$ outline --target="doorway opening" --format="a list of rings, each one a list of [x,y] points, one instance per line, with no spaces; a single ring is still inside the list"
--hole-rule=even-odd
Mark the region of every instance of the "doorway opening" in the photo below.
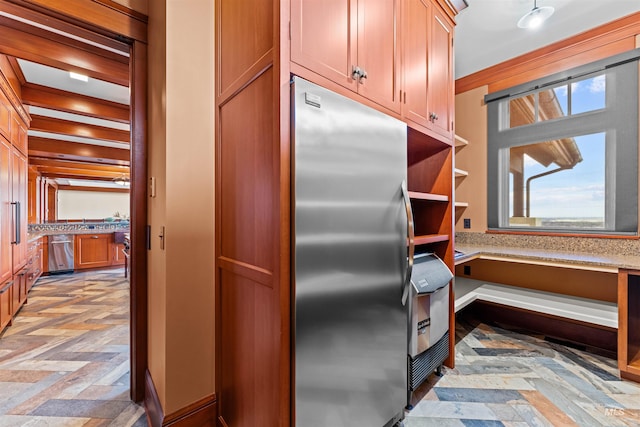
[[[36,6],[3,2],[0,6],[0,29],[3,35],[0,45],[0,68],[7,69],[14,78],[0,82],[10,86],[30,115],[31,125],[28,130],[29,204],[29,222],[32,229],[45,230],[48,224],[74,225],[78,230],[83,226],[96,231],[111,227],[118,231],[127,230],[130,237],[128,277],[130,281],[130,398],[138,403],[144,399],[144,375],[147,357],[146,316],[146,167],[146,42],[106,29],[112,21],[105,15],[103,28]],[[109,247],[109,262],[122,263],[120,241]],[[89,209],[103,203],[115,203],[105,211]],[[94,265],[92,267],[107,267],[111,265]],[[129,194],[129,203],[122,202]]]

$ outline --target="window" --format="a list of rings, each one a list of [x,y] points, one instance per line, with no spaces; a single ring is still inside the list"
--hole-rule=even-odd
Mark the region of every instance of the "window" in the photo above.
[[[554,231],[581,233],[616,233],[637,234],[638,228],[638,60],[640,49],[622,55],[487,96],[488,116],[488,163],[489,229]]]

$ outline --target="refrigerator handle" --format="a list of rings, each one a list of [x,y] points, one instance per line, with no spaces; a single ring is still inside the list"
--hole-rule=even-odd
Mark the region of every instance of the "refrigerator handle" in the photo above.
[[[406,181],[403,179],[401,186],[407,219],[407,230],[408,252],[406,273],[404,287],[403,285],[402,302],[403,306],[406,305],[409,293],[414,259],[415,245],[414,241],[415,237],[413,216],[410,198],[408,193]]]
[[[20,220],[21,210],[19,201],[14,201],[16,202],[11,202],[11,205],[14,205],[14,213],[15,217],[13,222],[14,226],[14,240],[10,244],[21,244],[20,227],[21,229]]]

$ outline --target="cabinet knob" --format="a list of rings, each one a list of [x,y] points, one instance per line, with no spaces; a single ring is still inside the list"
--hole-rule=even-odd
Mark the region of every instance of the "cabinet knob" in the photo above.
[[[433,112],[432,111],[429,115],[430,120],[433,122],[435,122],[439,118],[437,114]]]
[[[353,66],[352,71],[352,79],[355,80],[359,80],[362,76],[363,70],[362,70],[357,66]]]

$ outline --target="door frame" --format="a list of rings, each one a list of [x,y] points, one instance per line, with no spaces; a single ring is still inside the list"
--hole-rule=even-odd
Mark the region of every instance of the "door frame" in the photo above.
[[[130,399],[141,403],[144,399],[148,349],[147,324],[147,184],[147,150],[147,17],[109,0],[80,1],[58,0],[6,0],[0,5],[0,9],[21,18],[49,27],[53,27],[81,37],[110,38],[129,45],[130,119],[130,233],[131,240],[130,259],[131,264],[130,275]]]

